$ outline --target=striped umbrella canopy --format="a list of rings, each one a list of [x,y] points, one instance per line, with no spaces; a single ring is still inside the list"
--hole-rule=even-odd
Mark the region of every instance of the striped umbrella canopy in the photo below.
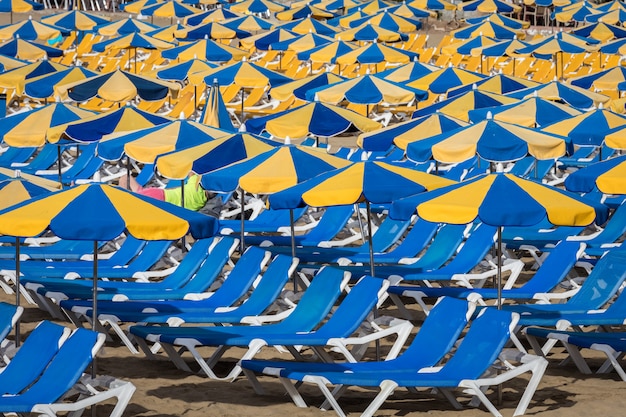
[[[0,55],[0,64],[3,68],[2,71],[7,71],[21,67],[28,64],[28,62],[26,61],[4,55]]]
[[[440,67],[420,62],[416,60],[414,60],[409,63],[393,68],[391,68],[377,74],[380,77],[395,82],[402,83],[419,78],[440,69]]]
[[[339,40],[348,41],[382,42],[390,42],[405,41],[409,38],[407,35],[380,27],[367,22],[358,26],[336,34],[335,38]]]
[[[235,131],[235,129],[230,118],[230,115],[225,105],[218,83],[214,81],[213,85],[207,86],[206,102],[198,121],[203,124],[209,126],[222,129],[228,131]]]
[[[515,161],[530,155],[539,160],[554,160],[566,154],[567,137],[549,134],[514,124],[492,120],[484,120],[477,123],[408,144],[406,151],[407,157],[411,160],[418,162],[423,162],[433,158],[442,163],[456,163],[468,160],[477,155],[483,159],[492,162],[506,162]]]
[[[61,85],[74,82],[95,76],[97,75],[97,73],[86,68],[82,67],[71,67],[67,69],[32,78],[27,81],[24,86],[24,94],[32,98],[41,99],[47,99],[54,96],[54,85]]]
[[[582,26],[571,31],[572,34],[583,37],[595,39],[602,42],[606,42],[614,38],[621,39],[626,38],[626,30],[622,27],[601,22],[597,22],[589,25]]]
[[[326,151],[314,148],[295,145],[277,147],[254,157],[245,159],[222,168],[207,173],[202,176],[201,183],[206,190],[222,192],[230,192],[239,187],[251,193],[258,194],[270,194],[282,190],[332,169],[346,166],[351,163],[344,159],[327,154]]]
[[[40,10],[44,8],[43,4],[34,1],[28,0],[0,0],[0,12],[5,13],[27,13],[33,10]]]
[[[273,24],[263,19],[257,17],[253,15],[248,15],[250,16],[245,16],[232,18],[221,22],[225,27],[235,30],[238,33],[256,33],[271,30],[274,26]]]
[[[68,68],[67,66],[46,60],[28,64],[27,64],[0,74],[0,88],[15,90],[16,95],[22,95],[24,91],[24,86],[26,81],[42,75],[64,70]],[[3,49],[0,46],[0,51]]]
[[[471,55],[472,50],[476,48],[484,47],[496,44],[499,41],[495,38],[492,38],[487,36],[477,35],[468,38],[453,42],[445,46],[441,47],[441,53],[447,55],[461,54],[462,55]]]
[[[205,81],[208,85],[216,78],[220,86],[228,86],[234,84],[242,88],[264,88],[268,86],[279,86],[293,80],[292,79],[274,71],[269,70],[265,68],[250,62],[244,61],[216,68],[205,74]]]
[[[522,98],[512,93],[531,88],[541,86],[542,84],[528,79],[502,74],[497,74],[484,79],[470,85],[466,85],[452,89],[447,92],[447,97],[450,98],[474,89],[499,94],[506,94],[518,98]]]
[[[478,23],[482,23],[486,21],[490,21],[509,28],[514,29],[528,29],[531,22],[519,20],[502,14],[496,13],[492,13],[486,15],[468,18],[465,19],[466,23],[473,25]]]
[[[317,3],[317,6],[326,10],[336,11],[341,9],[344,10],[353,8],[357,7],[362,4],[360,1],[350,0],[330,0]]]
[[[267,14],[279,12],[288,9],[285,5],[269,0],[242,0],[244,1],[237,2],[230,5],[229,9],[234,12],[256,14]]]
[[[605,135],[612,129],[626,126],[626,117],[604,109],[597,109],[554,123],[541,129],[545,132],[568,136],[571,140],[573,144],[580,146],[600,146],[604,140]]]
[[[285,21],[291,21],[308,17],[308,16],[313,17],[319,19],[328,19],[332,18],[336,16],[335,14],[326,10],[307,4],[297,7],[292,8],[276,13],[275,16],[278,20]]]
[[[323,35],[319,35],[312,33],[300,35],[290,39],[270,44],[270,50],[285,51],[290,50],[296,52],[303,52],[317,47],[327,45],[335,40],[331,38]]]
[[[609,147],[613,149],[620,150],[626,150],[626,137],[625,135],[626,131],[626,127],[617,127],[619,128],[612,129],[606,133],[604,140],[604,144]]]
[[[464,121],[469,122],[468,112],[471,110],[486,107],[491,107],[506,104],[510,104],[518,101],[517,99],[503,95],[477,90],[471,90],[457,96],[438,102],[417,110],[413,114],[412,118],[428,115],[439,112]]]
[[[620,39],[615,39],[605,43],[601,45],[599,49],[600,53],[613,54],[621,54],[622,52],[626,52],[626,47],[623,46],[626,44],[626,38]]]
[[[481,22],[457,29],[451,32],[452,36],[458,39],[468,39],[477,36],[482,35],[502,40],[507,39],[523,39],[525,36],[525,32],[521,29],[508,27],[490,20]]]
[[[92,46],[92,50],[96,52],[115,51],[123,50],[124,49],[129,51],[134,50],[135,73],[137,73],[137,49],[148,50],[163,50],[170,49],[176,46],[176,44],[151,37],[145,34],[139,33],[130,33],[130,34],[97,43]]]
[[[142,15],[155,17],[174,18],[184,18],[198,13],[199,9],[186,5],[179,1],[171,0],[166,1],[143,7],[140,12]]]
[[[336,58],[358,48],[353,44],[341,41],[337,41],[330,44],[317,47],[307,51],[301,52],[297,54],[298,59],[302,61],[310,60],[313,62],[334,63]]]
[[[470,121],[474,123],[491,118],[494,120],[501,121],[527,127],[540,128],[581,114],[581,112],[566,105],[538,97],[529,97],[516,103],[488,108],[484,108],[472,110],[468,113]]]
[[[23,177],[19,171],[12,171],[14,175],[6,175],[3,169],[0,173],[0,211],[6,208],[30,199],[34,197],[52,192],[58,190],[58,183],[27,174]],[[44,186],[43,181],[50,184]],[[33,178],[32,182],[29,178]]]
[[[602,12],[596,9],[592,3],[586,1],[582,1],[556,10],[551,14],[551,18],[561,23],[566,23],[572,21],[579,22],[585,22],[587,17],[588,16],[596,14],[602,14]]]
[[[15,114],[10,117],[6,117],[0,118],[0,135],[6,144],[13,147],[38,147],[44,145],[46,142],[47,133],[50,128],[94,116],[93,112],[77,108],[77,107],[61,103],[53,103],[48,105],[28,111]]]
[[[299,34],[315,33],[320,35],[333,36],[340,31],[339,29],[326,23],[315,19],[311,17],[307,17],[302,19],[292,21],[288,23],[281,25],[280,28]]]
[[[608,194],[621,195],[626,194],[626,156],[619,156],[592,164],[573,172],[565,178],[564,184],[567,190],[582,193],[587,193],[591,192],[596,188],[603,193]]]
[[[333,26],[348,29],[350,28],[350,23],[354,20],[368,16],[370,15],[364,12],[359,8],[357,7],[351,10],[350,12],[332,19],[327,20],[327,23]]]
[[[118,6],[120,11],[132,14],[139,14],[142,8],[162,2],[162,0],[136,0],[126,3],[122,3]]]
[[[393,6],[385,10],[395,15],[407,18],[416,19],[432,17],[435,18],[437,17],[437,13],[433,11],[428,11],[428,10],[411,6],[404,2],[397,6]]]
[[[204,23],[215,22],[223,22],[229,19],[241,17],[243,16],[239,13],[236,13],[226,8],[216,8],[190,16],[185,19],[185,24],[189,26],[196,26]]]
[[[18,38],[29,41],[46,41],[57,38],[63,35],[69,35],[70,31],[67,29],[32,20],[32,16],[29,19],[16,23],[0,27],[0,41],[7,41],[14,38]]]
[[[453,67],[448,67],[433,72],[406,84],[407,86],[430,91],[436,94],[444,94],[451,88],[474,83],[486,78],[486,76],[475,72]]]
[[[355,63],[366,64],[375,64],[385,62],[392,64],[407,64],[412,61],[416,61],[418,57],[417,53],[376,43],[372,43],[336,57],[333,62],[342,65],[346,65]]]
[[[454,4],[445,0],[414,0],[410,2],[409,1],[408,5],[413,7],[430,10],[456,10],[458,7]]]
[[[370,0],[363,3],[357,5],[351,8],[346,10],[346,15],[356,10],[360,10],[364,13],[369,15],[373,15],[381,10],[386,9],[395,5],[397,5],[393,3],[381,0]]]
[[[332,104],[337,104],[345,100],[352,103],[365,105],[388,104],[407,104],[412,102],[427,99],[427,94],[425,91],[399,84],[371,75],[365,75],[365,76],[347,80],[342,82],[323,87],[316,88],[307,92],[306,96],[309,101],[319,101]]]
[[[350,110],[335,106],[316,102],[312,102],[298,107],[274,114],[248,120],[245,123],[246,131],[258,134],[266,132],[277,138],[304,138],[310,135],[321,137],[332,137],[347,132],[368,132],[380,129],[381,124]]]
[[[194,27],[188,28],[175,32],[176,37],[181,39],[192,40],[203,39],[207,37],[213,39],[230,39],[247,37],[251,35],[250,33],[229,28],[218,22],[208,22]]]
[[[258,50],[265,51],[269,50],[271,44],[277,42],[283,41],[294,38],[299,35],[279,27],[268,32],[259,34],[242,39],[240,39],[240,44],[243,49],[250,50],[255,47]]]
[[[586,226],[597,220],[599,225],[606,217],[606,211],[589,205],[576,195],[553,187],[505,173],[497,173],[480,176],[464,182],[396,201],[391,205],[390,216],[397,218],[407,218],[417,211],[418,216],[426,221],[459,224],[466,224],[478,221],[497,228],[497,267],[498,307],[501,306],[502,270],[502,227],[534,226],[546,220],[556,226]]]
[[[422,23],[415,19],[404,17],[391,13],[387,10],[384,10],[374,15],[354,20],[349,23],[350,27],[353,28],[368,23],[392,31],[408,33],[409,32],[413,32],[418,30],[422,27]]]
[[[117,132],[127,132],[170,122],[172,119],[150,113],[131,106],[126,106],[110,111],[101,113],[76,121],[59,125],[48,130],[47,140],[52,143],[56,143],[68,138],[71,141],[89,143],[99,140],[105,135]]]
[[[165,50],[161,53],[162,57],[172,60],[175,59],[182,62],[195,59],[213,62],[227,62],[232,60],[239,61],[250,56],[250,53],[234,47],[216,42],[210,39],[202,39],[196,41],[180,45],[170,49]]]
[[[592,88],[597,91],[613,91],[618,90],[618,85],[622,82],[626,81],[626,68],[619,66],[610,68],[585,76],[578,77],[569,79],[569,83],[573,86],[579,87],[584,89],[588,89]]]
[[[176,32],[185,28],[182,24],[178,23],[162,27],[158,29],[144,33],[148,36],[160,40],[173,43],[176,43],[177,41],[175,34]]]
[[[468,11],[478,11],[484,13],[517,13],[521,11],[521,6],[512,3],[499,0],[472,0],[472,1],[461,3],[457,6],[459,10]]]
[[[2,55],[19,59],[31,61],[39,60],[63,56],[64,52],[63,50],[51,47],[46,45],[33,42],[18,38],[0,44],[0,55]]]
[[[182,62],[173,64],[166,67],[155,72],[156,78],[167,81],[177,81],[182,83],[188,79],[189,75],[209,71],[217,67],[217,66],[201,59],[192,59],[188,60],[183,60]]]
[[[585,53],[599,49],[598,45],[569,42],[555,35],[554,37],[548,37],[538,42],[522,48],[516,49],[514,53],[521,55],[531,55],[538,58],[545,59],[551,59],[556,55],[560,53],[568,53],[572,54],[581,53]]]
[[[340,82],[345,80],[345,78],[329,72],[321,72],[321,73],[292,81],[277,87],[272,88],[270,91],[272,98],[282,101],[286,101],[292,97],[302,100],[306,100],[306,95],[307,91],[320,87]]]
[[[90,31],[96,26],[108,23],[111,20],[94,14],[79,10],[72,10],[63,13],[50,15],[51,16],[42,17],[41,22],[51,25],[62,27],[68,30],[75,31]]]
[[[602,104],[606,104],[610,99],[608,96],[591,91],[571,84],[567,84],[560,81],[551,81],[551,82],[539,85],[522,90],[519,90],[508,94],[509,96],[520,99],[528,98],[532,96],[535,96],[564,103],[570,106],[578,109],[587,110]]]
[[[584,22],[591,23],[601,22],[613,25],[619,24],[622,25],[626,22],[626,9],[620,8],[600,13],[587,15]]]
[[[228,133],[222,130],[203,125],[197,122],[185,120],[176,120],[131,131],[124,131],[103,136],[97,146],[98,157],[108,161],[116,161],[121,159],[125,154],[134,160],[146,164],[153,164],[158,156],[162,154],[208,142],[220,137],[226,136]]]
[[[530,45],[527,43],[514,39],[510,40],[501,41],[495,44],[482,47],[478,47],[471,50],[471,55],[474,56],[497,57],[501,57],[505,56],[514,57],[521,56],[514,51],[516,50]]]
[[[170,179],[185,179],[190,171],[201,175],[226,166],[238,161],[258,155],[271,150],[276,146],[249,134],[243,133],[238,133],[222,137],[194,146],[160,155],[156,160],[156,165],[160,175]]]
[[[378,131],[363,133],[358,136],[357,145],[367,151],[383,151],[388,149],[393,144],[402,149],[406,149],[411,142],[417,141],[431,137],[460,128],[467,125],[467,123],[438,112],[427,116],[424,116],[388,126]]]
[[[129,18],[118,20],[100,25],[93,28],[94,31],[103,36],[112,37],[121,36],[136,32],[143,33],[149,32],[158,29],[158,26],[137,20],[130,17]]]
[[[77,102],[81,102],[89,100],[95,97],[101,98],[105,100],[117,103],[127,102],[139,96],[142,100],[151,101],[161,100],[169,95],[176,97],[180,88],[180,84],[163,81],[134,74],[119,69],[110,73],[99,75],[82,80],[67,84],[55,86],[55,94],[65,100],[70,99]]]

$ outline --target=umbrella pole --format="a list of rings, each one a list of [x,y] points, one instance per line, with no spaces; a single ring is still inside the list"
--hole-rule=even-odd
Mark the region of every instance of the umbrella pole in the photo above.
[[[290,221],[291,246],[291,254],[294,259],[296,256],[295,237],[295,233],[294,216],[293,209],[289,209]],[[294,276],[294,292],[297,292],[298,290],[297,276],[295,274]]]
[[[375,275],[374,257],[373,248],[373,237],[372,228],[371,213],[370,202],[366,201],[367,224],[368,236],[368,243],[370,259],[370,274],[373,278]],[[380,340],[376,339],[375,343],[376,359],[378,362],[381,356],[380,345]],[[375,305],[373,309],[373,315],[374,321],[378,316],[377,305]]]
[[[130,169],[131,171],[130,162],[130,158],[128,155],[126,158],[126,171],[127,186],[127,190],[131,190],[130,183]]]
[[[58,170],[58,177],[61,188],[63,188],[62,176],[61,167],[61,149],[60,145],[57,145],[57,150]]]
[[[185,206],[185,196],[184,191],[185,179],[181,180],[181,207],[184,208]],[[186,238],[184,235],[181,239],[182,248],[182,252],[185,253],[186,251]]]
[[[245,89],[241,88],[241,120],[240,125],[243,126],[244,122],[244,90]]]
[[[92,330],[97,332],[97,321],[98,317],[97,308],[97,300],[98,260],[98,244],[97,240],[94,240],[93,245],[93,276],[92,309]],[[96,378],[97,369],[96,360],[96,356],[94,355],[92,362],[91,372],[92,378]]]
[[[497,299],[497,309],[501,311],[502,303],[502,226],[498,226],[497,233]],[[502,405],[502,384],[498,384],[497,391],[497,401],[498,405]]]
[[[245,233],[244,229],[245,225],[245,213],[244,208],[245,202],[244,195],[244,191],[241,187],[240,189],[241,197],[240,196],[241,212],[241,221],[240,242],[240,252],[242,255],[245,249]]]
[[[15,246],[16,259],[15,272],[15,284],[16,302],[16,306],[19,307],[20,305],[20,248],[20,239],[16,235]],[[18,347],[20,346],[20,319],[19,316],[15,325],[15,346]]]

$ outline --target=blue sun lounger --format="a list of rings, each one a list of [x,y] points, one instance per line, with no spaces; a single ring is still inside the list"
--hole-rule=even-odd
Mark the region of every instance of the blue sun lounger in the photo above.
[[[273,334],[282,334],[300,332],[309,332],[317,326],[328,314],[343,291],[349,278],[343,271],[331,268],[325,268],[316,275],[298,303],[283,320],[276,323],[258,326],[206,327],[199,326],[191,327],[174,327],[132,326],[129,330],[132,335],[138,339],[144,339],[153,343],[159,343],[177,367],[186,370],[190,369],[181,356],[183,351],[189,351],[206,375],[214,379],[220,378],[214,373],[212,367],[221,357],[227,348],[233,346],[245,346],[252,340],[256,338],[268,337]],[[209,360],[204,359],[198,348],[203,346],[214,346],[218,348]],[[232,379],[240,373],[240,369],[234,369],[227,378]],[[285,316],[279,314],[274,318],[279,320]]]
[[[378,410],[397,387],[418,388],[438,388],[457,408],[459,404],[450,390],[460,388],[477,398],[495,416],[501,415],[484,393],[488,387],[502,383],[526,372],[532,372],[532,376],[514,414],[519,415],[524,413],[544,373],[547,363],[544,358],[525,354],[519,367],[512,367],[510,361],[508,370],[502,373],[490,372],[492,365],[504,354],[503,349],[509,339],[518,315],[490,308],[472,322],[467,333],[449,360],[441,366],[423,366],[419,356],[414,357],[417,362],[395,367],[385,365],[385,362],[374,362],[381,365],[380,369],[352,372],[343,370],[340,363],[336,370],[309,371],[303,363],[296,364],[298,370],[292,370],[288,362],[283,369],[268,366],[262,361],[242,361],[242,367],[249,370],[278,376],[297,406],[307,407],[292,380],[316,384],[326,398],[328,404],[341,416],[345,415],[334,395],[329,389],[327,385],[380,387],[380,392],[362,415],[371,416]],[[510,358],[514,355],[505,355]]]
[[[583,253],[585,247],[584,243],[578,242],[562,241],[551,251],[548,257],[530,280],[520,287],[516,288],[504,288],[501,293],[502,300],[510,299],[515,301],[538,299],[545,299],[544,294],[549,292],[565,279]],[[415,299],[426,312],[428,308],[425,298],[436,298],[444,296],[464,299],[475,293],[481,297],[481,301],[497,299],[498,293],[497,288],[438,287],[440,288],[421,286],[400,285],[390,287],[388,291],[395,303],[395,296],[409,297]]]
[[[136,388],[132,383],[111,378],[91,379],[82,375],[104,342],[106,336],[86,329],[77,329],[63,344],[44,369],[42,373],[38,375],[28,384],[28,388],[17,394],[4,394],[0,396],[0,413],[32,413],[55,417],[57,413],[78,412],[100,402],[114,398],[118,399],[110,415],[114,417],[121,417]],[[84,394],[74,401],[64,401],[64,399],[73,397],[77,392]],[[88,389],[87,385],[93,388]]]

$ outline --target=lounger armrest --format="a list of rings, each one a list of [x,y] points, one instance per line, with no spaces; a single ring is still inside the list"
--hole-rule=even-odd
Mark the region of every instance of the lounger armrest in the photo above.
[[[469,288],[473,288],[471,281],[477,281],[475,280],[483,281],[497,275],[497,269],[491,269],[481,273],[455,274],[450,279],[465,287]],[[512,288],[524,267],[525,265],[523,261],[515,259],[517,260],[510,260],[502,266],[501,272],[511,271],[511,273],[502,289],[508,289]]]
[[[399,355],[401,350],[411,333],[413,326],[411,322],[407,320],[398,319],[394,319],[389,322],[389,327],[384,329],[380,329],[372,333],[363,336],[344,338],[337,338],[329,339],[327,344],[343,354],[349,361],[356,361],[353,357],[352,353],[348,350],[348,346],[365,346],[375,341],[395,334],[397,337],[386,358],[386,360],[394,359]]]
[[[177,266],[172,266],[172,267],[160,270],[139,271],[135,272],[132,276],[136,281],[141,282],[148,282],[152,278],[162,278],[171,274],[176,270]]]
[[[264,323],[268,323],[277,322],[282,320],[288,316],[295,309],[291,308],[290,309],[274,314],[269,315],[257,316],[251,316],[245,317],[241,319],[240,323],[245,324],[257,325],[261,325]]]

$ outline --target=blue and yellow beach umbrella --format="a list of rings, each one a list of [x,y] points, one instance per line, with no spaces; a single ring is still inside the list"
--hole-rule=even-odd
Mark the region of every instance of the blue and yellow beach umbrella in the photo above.
[[[98,33],[99,35],[110,37],[121,36],[136,32],[145,33],[158,29],[160,27],[135,19],[127,18],[125,19],[119,20],[97,26],[92,29]]]
[[[275,146],[252,135],[243,133],[237,133],[212,140],[202,144],[163,154],[156,159],[156,166],[161,175],[170,179],[185,179],[191,171],[200,175],[223,167],[244,159],[253,157],[273,149]]]
[[[377,43],[372,43],[339,56],[334,59],[334,62],[341,65],[346,65],[355,63],[364,64],[376,64],[385,62],[391,64],[407,64],[412,61],[416,61],[419,55],[414,52],[408,51]]]
[[[476,82],[452,89],[447,92],[447,97],[450,98],[474,89],[499,94],[513,95],[518,98],[522,98],[513,94],[516,92],[529,89],[535,87],[541,86],[542,84],[528,79],[502,74],[497,74]]]
[[[599,146],[603,143],[605,136],[610,130],[626,126],[626,117],[612,112],[605,109],[596,109],[564,120],[544,127],[541,131],[567,136],[570,138],[573,144],[580,146]]]
[[[408,145],[412,142],[435,136],[447,132],[454,130],[467,125],[467,123],[438,112],[433,114],[406,121],[386,127],[378,131],[360,134],[357,140],[358,146],[367,151],[385,151],[393,144],[402,149],[406,149]]]
[[[23,60],[32,61],[48,59],[49,58],[60,57],[64,55],[64,51],[60,49],[18,38],[0,44],[0,55],[3,55]]]
[[[162,2],[156,4],[143,7],[140,12],[142,15],[149,16],[167,18],[184,18],[199,13],[200,10],[185,4],[179,1],[170,0]]]
[[[428,90],[436,94],[443,94],[452,88],[474,83],[486,78],[486,76],[475,72],[453,67],[449,67],[435,71],[406,84],[407,86],[424,90]]]
[[[595,188],[606,194],[621,195],[626,193],[626,156],[618,156],[607,160],[589,165],[572,173],[565,178],[564,184],[567,190],[582,193],[588,193],[594,191]]]
[[[49,15],[51,16],[42,17],[41,21],[48,24],[58,26],[73,31],[90,31],[96,26],[108,23],[111,20],[94,14],[78,10],[73,10],[64,13]]]
[[[307,17],[302,19],[293,21],[282,25],[280,27],[286,30],[296,33],[300,34],[315,33],[320,35],[333,36],[338,32],[339,32],[339,28],[330,25],[324,22],[314,19],[311,17]]]
[[[389,42],[406,41],[409,37],[405,34],[390,30],[366,22],[356,27],[340,32],[335,35],[335,39],[346,41],[380,42]]]
[[[193,42],[184,44],[164,51],[161,54],[162,57],[172,60],[176,59],[180,62],[196,59],[214,62],[227,62],[232,60],[239,61],[250,56],[249,52],[214,41],[210,39],[202,39]]]
[[[294,97],[300,100],[306,100],[306,95],[307,91],[339,82],[344,81],[345,78],[330,72],[322,72],[318,74],[295,80],[277,87],[273,87],[270,91],[271,97],[280,101],[285,101],[293,97]]]
[[[335,14],[329,11],[308,4],[278,12],[275,15],[276,19],[283,21],[291,21],[308,17],[313,17],[319,19],[328,19],[332,18],[336,16]]]
[[[27,81],[24,86],[24,94],[29,97],[37,99],[46,99],[54,97],[54,86],[71,83],[89,78],[98,75],[97,73],[86,68],[82,67],[69,67],[71,68],[55,72],[32,78]]]
[[[608,96],[590,91],[574,85],[565,83],[558,81],[551,81],[551,82],[510,93],[509,96],[521,99],[528,98],[532,96],[542,97],[546,99],[565,103],[574,108],[584,110],[588,110],[601,104],[605,104],[611,99]]]
[[[381,124],[355,112],[338,106],[315,102],[274,114],[249,120],[245,123],[246,131],[259,134],[265,131],[277,138],[304,138],[310,135],[321,137],[332,137],[350,130],[353,131],[368,132],[380,129]]]
[[[467,2],[461,3],[457,6],[459,10],[468,11],[478,11],[484,13],[517,13],[521,11],[521,6],[508,2],[500,0],[475,0]]]
[[[229,9],[235,12],[243,13],[260,14],[267,14],[279,12],[288,9],[285,5],[269,0],[243,0],[230,5]]]
[[[61,36],[69,35],[70,30],[33,20],[31,16],[29,19],[16,23],[0,27],[0,41],[7,41],[14,38],[18,38],[29,41],[47,41],[58,38]]]
[[[0,74],[0,88],[15,90],[16,95],[22,95],[24,91],[24,86],[26,81],[43,75],[65,70],[70,68],[64,65],[45,60],[43,61],[39,61],[31,64],[27,64]],[[0,51],[3,49],[0,46]]]
[[[67,104],[59,103],[53,103],[48,105],[25,112],[18,113],[10,117],[5,117],[0,119],[0,135],[5,143],[10,146],[17,147],[38,147],[45,144],[48,132],[50,128],[94,116],[93,112],[81,109]]]
[[[435,136],[410,143],[406,150],[407,157],[414,161],[421,162],[428,161],[431,157],[440,162],[447,163],[458,163],[472,158],[477,155],[490,162],[508,162],[518,160],[530,155],[539,160],[554,160],[566,154],[566,137],[549,134],[513,124],[491,120],[485,120],[480,122]]]
[[[432,114],[438,112],[440,112],[452,117],[468,122],[469,121],[468,112],[473,109],[496,106],[513,103],[519,101],[518,99],[503,95],[477,90],[471,90],[457,96],[438,102],[417,110],[413,114],[413,118]]]

